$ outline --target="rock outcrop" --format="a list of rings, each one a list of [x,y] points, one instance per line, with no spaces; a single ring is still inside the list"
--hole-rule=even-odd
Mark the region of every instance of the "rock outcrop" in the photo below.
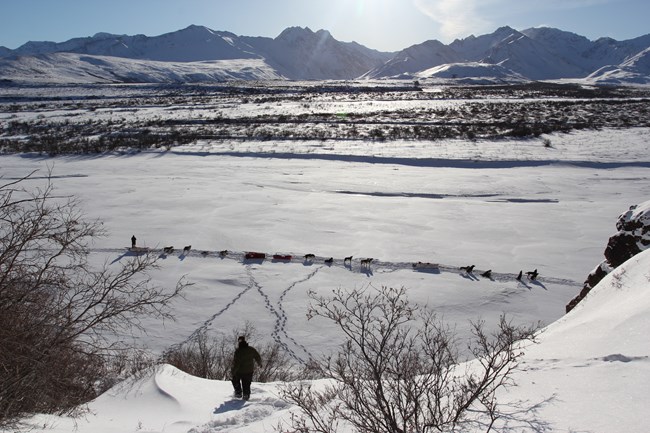
[[[580,293],[566,305],[566,313],[573,309],[589,292],[599,282],[610,272],[632,257],[648,248],[650,244],[650,200],[638,205],[631,206],[629,210],[619,216],[616,225],[618,232],[610,238],[604,253],[605,259],[588,276]]]

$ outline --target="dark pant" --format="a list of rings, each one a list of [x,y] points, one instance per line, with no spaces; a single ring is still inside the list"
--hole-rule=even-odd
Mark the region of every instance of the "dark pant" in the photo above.
[[[233,375],[232,382],[235,392],[238,395],[243,394],[243,396],[250,396],[251,391],[250,388],[251,386],[253,373],[241,373]]]

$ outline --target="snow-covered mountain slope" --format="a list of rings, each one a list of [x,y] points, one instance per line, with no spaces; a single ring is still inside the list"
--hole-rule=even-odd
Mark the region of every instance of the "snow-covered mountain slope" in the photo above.
[[[520,32],[529,38],[544,46],[547,51],[555,55],[566,63],[575,65],[583,76],[602,66],[603,58],[593,58],[586,55],[593,47],[594,43],[585,37],[569,32],[547,27],[536,27],[524,30]]]
[[[626,41],[619,41],[609,38],[601,38],[595,41],[590,49],[581,54],[585,58],[594,58],[597,66],[616,65],[621,64],[644,50],[650,46],[650,34]]]
[[[114,57],[87,55],[72,53],[54,53],[35,56],[26,56],[15,59],[0,59],[0,78],[18,83],[122,83],[215,82],[233,80],[267,80],[284,79],[261,59],[238,59],[195,62],[167,62],[138,60]]]
[[[436,40],[431,40],[420,44],[414,45],[398,53],[393,57],[382,65],[364,74],[363,78],[399,77],[400,76],[412,75],[440,65],[463,61],[461,57],[449,47]]]
[[[603,67],[588,76],[586,81],[596,84],[650,84],[650,48],[648,48],[617,66],[612,65]]]
[[[0,58],[15,64],[12,75],[29,76],[29,69],[17,74],[16,69],[27,63],[22,57],[59,53],[72,53],[162,62],[184,63],[219,60],[258,59],[275,70],[274,75],[297,80],[309,80],[412,77],[418,73],[444,64],[478,62],[500,65],[530,80],[567,79],[581,79],[597,73],[590,80],[597,83],[647,83],[648,75],[639,57],[650,47],[650,34],[626,41],[603,38],[593,41],[573,33],[551,28],[535,28],[519,31],[507,26],[502,27],[489,34],[458,39],[448,45],[432,40],[411,46],[397,53],[386,53],[373,50],[353,42],[339,42],[326,30],[313,31],[308,28],[290,27],[275,38],[242,36],[193,25],[181,30],[153,37],[141,35],[130,36],[99,33],[91,37],[77,38],[62,42],[29,42],[14,50],[0,49]],[[190,81],[215,80],[210,74],[194,76]],[[176,81],[185,75],[173,73],[165,81]],[[82,70],[66,76],[84,76]],[[159,65],[151,65],[150,69],[163,70]],[[0,75],[0,79],[11,80],[11,76]],[[163,80],[162,71],[155,82]],[[236,68],[232,75],[241,75]],[[66,81],[63,76],[54,82]],[[458,79],[473,78],[459,75]],[[490,78],[499,81],[499,75]]]
[[[503,66],[494,64],[474,62],[468,63],[456,63],[437,66],[417,73],[415,77],[421,79],[452,79],[466,83],[489,84],[524,82],[528,80],[525,77],[510,70]]]
[[[432,67],[450,63],[461,63],[476,62],[497,64],[505,67],[531,80],[585,77],[599,68],[608,65],[618,65],[631,59],[650,46],[650,36],[648,35],[627,41],[619,42],[612,39],[603,38],[593,42],[579,35],[552,28],[537,28],[520,31],[504,26],[490,34],[459,39],[447,45],[432,41],[410,47],[398,53],[383,66],[369,72],[366,76],[373,78],[408,76]]]
[[[556,55],[534,40],[519,32],[515,32],[510,35],[494,46],[487,53],[483,61],[488,63],[499,64],[520,74],[530,79],[539,80],[584,76],[584,70],[568,62],[561,56]]]
[[[391,55],[371,50],[356,43],[342,43],[333,38],[329,31],[321,30],[314,32],[308,28],[292,27],[285,30],[275,39],[261,38],[245,38],[244,40],[252,46],[273,66],[282,74],[292,79],[353,79],[358,77],[387,60]]]
[[[634,256],[650,247],[650,201],[645,201],[637,205],[633,205],[625,212],[621,214],[616,222],[617,231],[614,235],[610,236],[604,251],[605,260],[598,264],[588,275],[579,294],[570,301],[565,308],[567,312],[571,311],[580,301],[584,299],[593,288],[610,272]]]
[[[72,39],[63,43],[40,42],[29,42],[13,51],[15,55],[26,56],[63,52],[159,61],[184,62],[214,60],[260,58],[250,47],[240,41],[239,36],[226,32],[219,32],[211,30],[206,27],[193,25],[184,29],[154,37],[139,35],[134,36],[99,33],[92,37]]]
[[[486,54],[499,45],[504,41],[522,35],[518,31],[508,26],[504,26],[499,28],[490,34],[481,35],[477,37],[473,35],[463,39],[457,39],[448,46],[464,58],[470,60],[478,60],[486,56]]]
[[[308,28],[290,27],[276,38],[244,37],[227,32],[215,31],[206,27],[193,25],[184,29],[154,37],[118,35],[99,33],[92,37],[72,39],[63,43],[43,42],[29,42],[15,50],[1,56],[34,56],[58,53],[72,53],[164,62],[196,62],[220,60],[249,59],[263,60],[279,71],[275,74],[294,79],[354,79],[387,60],[390,54],[368,49],[356,43],[339,42],[326,31],[313,32]],[[172,74],[167,81],[176,81],[178,74]],[[157,64],[153,69],[162,69]],[[240,75],[236,69],[233,75]],[[210,81],[209,76],[203,76]]]
[[[540,43],[550,52],[561,58],[567,63],[581,69],[586,72],[581,76],[585,76],[604,66],[622,64],[650,47],[650,34],[625,41],[619,41],[609,38],[601,38],[595,41],[590,41],[584,37],[557,29],[545,27],[533,28],[522,31],[526,36]]]

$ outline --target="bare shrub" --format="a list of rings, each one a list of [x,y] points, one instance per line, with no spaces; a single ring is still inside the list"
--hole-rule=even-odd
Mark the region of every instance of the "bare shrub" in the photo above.
[[[510,384],[510,378],[520,356],[519,343],[524,340],[533,340],[537,327],[515,327],[502,316],[497,331],[492,335],[486,334],[483,322],[472,323],[474,337],[469,347],[475,361],[463,366],[459,353],[459,343],[453,331],[426,308],[414,306],[407,301],[405,289],[381,288],[350,291],[336,290],[330,299],[311,294],[310,318],[320,317],[335,322],[347,338],[339,352],[324,359],[320,368],[328,380],[316,386],[305,382],[289,384],[283,389],[283,397],[297,406],[301,411],[291,419],[291,430],[330,433],[338,431],[344,426],[357,432],[387,432],[391,433],[445,431],[467,431],[471,428],[484,428],[489,431],[501,412],[495,396],[497,390]]]
[[[155,366],[157,359],[149,352],[141,348],[133,347],[126,347],[121,350],[115,350],[109,353],[104,356],[104,366],[101,379],[95,387],[99,393],[109,389],[121,382],[130,378],[143,376]]]
[[[210,379],[224,380],[229,377],[230,367],[230,361],[232,357],[233,346],[229,339],[223,337],[215,338],[210,338],[205,331],[201,331],[193,336],[190,340],[183,344],[169,349],[162,355],[162,362],[168,363],[189,374],[199,377]]]
[[[186,284],[180,280],[174,288],[166,289],[152,286],[146,272],[156,267],[156,258],[150,255],[134,256],[119,266],[94,268],[88,262],[89,242],[103,234],[101,221],[86,221],[74,198],[56,196],[49,178],[43,189],[29,190],[23,186],[33,174],[0,185],[0,384],[0,427],[13,425],[18,419],[32,413],[72,413],[78,405],[97,396],[111,382],[105,380],[110,356],[114,358],[126,348],[113,344],[110,335],[140,327],[140,320],[144,315],[160,318],[172,318],[169,307],[171,301],[180,295]]]
[[[161,360],[189,374],[199,377],[218,380],[230,380],[233,356],[239,336],[245,336],[247,341],[258,350],[262,359],[262,366],[255,371],[255,380],[259,382],[288,381],[306,377],[305,368],[295,364],[281,345],[276,342],[261,343],[259,334],[254,326],[249,321],[241,328],[234,329],[230,334],[221,334],[211,337],[206,330],[201,330],[195,334],[184,344],[169,348],[163,355]]]

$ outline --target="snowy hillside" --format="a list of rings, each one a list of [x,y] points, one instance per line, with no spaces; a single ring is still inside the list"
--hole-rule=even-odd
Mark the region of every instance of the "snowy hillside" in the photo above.
[[[57,53],[22,57],[12,61],[0,58],[0,77],[18,83],[64,84],[65,83],[164,83],[173,82],[186,83],[237,80],[272,80],[284,78],[260,59],[241,59],[194,62],[165,62],[136,60],[117,57],[95,56],[72,53]]]
[[[398,53],[388,61],[382,65],[364,74],[363,78],[367,78],[371,79],[378,78],[411,76],[421,71],[424,71],[436,66],[458,62],[462,60],[458,54],[448,47],[436,40],[431,40],[418,45],[414,45]]]
[[[588,76],[586,81],[596,84],[611,84],[615,85],[628,83],[641,84],[650,84],[650,48],[648,48],[617,66],[606,66],[601,68]]]
[[[0,53],[0,57],[6,57],[5,67],[0,70],[0,78],[14,80],[16,76],[29,77],[29,59],[35,57],[42,61],[50,61],[53,76],[59,67],[55,60],[67,58],[49,55],[56,53],[73,53],[104,57],[117,57],[116,65],[125,65],[124,59],[135,59],[140,70],[157,70],[156,74],[137,72],[127,78],[146,83],[149,76],[153,76],[155,82],[160,82],[168,69],[166,81],[173,82],[186,78],[189,82],[204,81],[221,81],[230,75],[246,79],[263,79],[253,74],[246,78],[236,65],[231,72],[224,68],[216,75],[201,71],[195,76],[188,72],[192,67],[181,68],[178,64],[199,62],[197,69],[204,70],[200,62],[228,60],[256,59],[258,65],[265,61],[264,69],[275,68],[274,76],[282,76],[293,79],[353,79],[386,60],[389,54],[371,50],[355,43],[345,43],[337,41],[327,32],[322,30],[315,33],[307,28],[288,28],[275,39],[258,37],[243,37],[227,32],[215,31],[202,26],[193,25],[181,30],[153,37],[141,35],[132,36],[101,33],[89,38],[76,38],[62,43],[44,42],[29,42],[11,52]],[[82,68],[75,72],[70,72],[71,66],[68,62],[63,68],[68,71],[53,82],[61,82],[76,76],[83,82],[92,82],[94,71]],[[147,67],[144,61],[174,63],[168,67],[156,62]],[[116,76],[124,76],[123,71],[116,71]],[[104,59],[107,64],[112,62]]]
[[[370,69],[380,64],[388,58],[388,54],[371,50],[355,43],[342,43],[333,38],[329,31],[321,30],[314,32],[310,28],[292,27],[285,30],[275,39],[261,38],[245,38],[263,57],[283,75],[291,79],[301,80],[344,79],[355,79]]]
[[[647,431],[647,390],[650,385],[650,348],[647,343],[647,336],[650,331],[650,294],[649,285],[650,250],[633,257],[602,280],[574,310],[545,329],[540,338],[540,344],[528,348],[522,371],[515,378],[519,385],[503,395],[514,406],[517,399],[541,404],[535,417],[539,425],[546,425],[550,431],[635,432],[641,433]]]
[[[584,75],[584,70],[574,64],[569,63],[563,56],[552,53],[543,45],[519,32],[515,31],[484,53],[483,61],[495,64],[499,64],[530,79],[537,80],[554,79],[572,77],[579,77]]]
[[[527,82],[526,78],[502,66],[488,63],[476,63],[458,63],[442,65],[418,73],[414,76],[421,79],[448,79],[469,84],[492,84],[522,82]]]
[[[222,60],[257,59],[275,70],[274,75],[297,80],[340,80],[362,78],[410,78],[420,72],[446,64],[480,62],[504,66],[529,80],[580,79],[592,74],[608,74],[610,78],[591,81],[607,83],[647,83],[647,70],[635,66],[632,74],[628,64],[650,47],[650,34],[622,42],[603,37],[594,42],[573,33],[551,28],[536,28],[519,31],[505,25],[489,34],[458,39],[448,45],[432,40],[414,45],[396,53],[379,52],[353,42],[339,42],[326,30],[313,31],[308,28],[294,27],[288,28],[275,38],[243,36],[193,25],[181,30],[157,36],[97,34],[92,37],[77,38],[62,42],[29,42],[14,50],[0,49],[0,57],[5,59],[0,78],[8,81],[30,76],[29,61],[21,60],[23,56],[54,60],[59,57],[41,56],[57,53],[71,53],[159,62],[185,63]],[[175,65],[166,81],[172,82],[186,78],[192,81],[211,81],[223,79],[227,72],[220,75],[200,74],[195,77],[174,71]],[[92,82],[93,71],[83,69],[72,73],[66,65],[67,72],[53,82],[62,82],[76,77],[83,82]],[[164,79],[163,67],[156,65],[149,68],[159,70],[155,83]],[[147,74],[141,74],[137,80],[149,79]],[[53,62],[47,67],[57,70],[57,65]],[[240,76],[240,72],[234,70],[231,75]],[[619,68],[622,72],[612,73]]]
[[[583,76],[602,66],[603,62],[608,60],[602,58],[602,56],[590,56],[586,54],[593,50],[594,43],[585,37],[569,32],[547,27],[537,27],[524,30],[521,33],[542,45],[551,53],[555,54],[559,58],[566,63],[572,63],[579,60],[581,65],[575,65],[582,70],[578,73]],[[619,59],[616,63],[620,63],[623,59]]]
[[[650,45],[650,37],[646,36],[627,41],[620,42],[609,39],[601,39],[592,42],[582,36],[552,28],[537,28],[520,31],[504,26],[490,34],[459,39],[446,46],[436,40],[410,47],[398,53],[386,64],[369,72],[366,76],[371,78],[409,76],[416,72],[449,63],[481,62],[501,65],[530,80],[541,80],[585,77],[597,69],[610,64],[618,65],[632,58]]]
[[[14,51],[14,55],[25,56],[63,52],[104,56],[110,56],[146,60],[180,62],[233,59],[260,58],[244,43],[240,42],[239,37],[229,32],[217,32],[202,26],[196,26],[192,25],[184,29],[154,37],[139,35],[134,36],[99,33],[92,37],[72,39],[63,43],[41,42],[28,42]]]

